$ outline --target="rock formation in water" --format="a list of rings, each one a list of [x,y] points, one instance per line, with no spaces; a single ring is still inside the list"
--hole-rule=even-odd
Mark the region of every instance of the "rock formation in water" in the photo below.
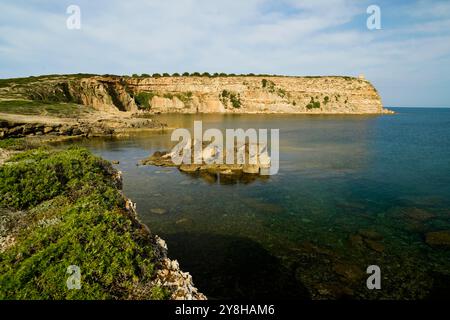
[[[383,108],[379,94],[372,84],[363,78],[336,76],[309,77],[269,76],[178,76],[154,77],[103,76],[83,75],[70,75],[68,76],[47,76],[19,79],[7,79],[7,85],[0,86],[0,98],[16,98],[24,97],[33,100],[60,102],[72,102],[92,107],[97,110],[109,112],[125,111],[136,112],[144,110],[154,113],[281,113],[303,113],[362,114],[377,114],[389,112]]]

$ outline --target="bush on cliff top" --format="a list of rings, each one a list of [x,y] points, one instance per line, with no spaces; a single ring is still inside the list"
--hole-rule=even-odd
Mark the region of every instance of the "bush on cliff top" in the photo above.
[[[156,299],[166,298],[168,294],[165,290],[150,283],[154,275],[154,252],[149,236],[145,230],[124,207],[124,200],[116,186],[111,165],[81,148],[73,148],[63,151],[52,151],[41,149],[24,152],[10,159],[9,163],[0,167],[0,189],[1,205],[16,208],[29,208],[15,237],[17,242],[0,256],[0,299],[127,299],[131,298]],[[66,283],[68,277],[67,268],[71,265],[79,266],[81,273],[81,289],[68,289]]]

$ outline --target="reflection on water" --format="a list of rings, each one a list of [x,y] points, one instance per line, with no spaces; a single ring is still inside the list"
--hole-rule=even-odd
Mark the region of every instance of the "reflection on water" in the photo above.
[[[280,129],[280,174],[252,181],[225,181],[220,177],[206,178],[179,172],[176,168],[137,166],[138,161],[158,150],[168,150],[173,145],[169,134],[143,134],[121,139],[94,139],[81,142],[96,153],[110,160],[120,160],[119,169],[124,172],[124,191],[135,202],[142,219],[153,231],[167,240],[171,257],[180,260],[181,267],[192,273],[196,284],[207,296],[221,298],[236,297],[325,298],[418,298],[442,296],[450,291],[441,279],[448,279],[450,271],[450,251],[444,243],[441,247],[430,246],[426,241],[428,232],[450,230],[450,110],[399,109],[399,114],[391,116],[321,116],[279,115],[160,115],[161,120],[170,126],[192,128],[194,118],[203,120],[203,128],[255,128]],[[366,287],[366,267],[373,264],[379,265],[382,271],[382,290],[369,291]]]

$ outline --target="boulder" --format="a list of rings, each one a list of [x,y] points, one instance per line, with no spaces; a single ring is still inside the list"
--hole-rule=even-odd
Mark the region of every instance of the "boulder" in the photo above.
[[[47,134],[54,131],[54,128],[51,126],[45,126],[43,130],[43,133],[46,134]]]
[[[443,230],[445,231],[441,231],[429,232],[425,234],[425,242],[429,245],[433,247],[439,247],[443,248],[450,249],[450,230]]]

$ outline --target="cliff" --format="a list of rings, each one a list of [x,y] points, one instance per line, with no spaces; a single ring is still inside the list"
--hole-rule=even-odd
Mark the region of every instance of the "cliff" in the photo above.
[[[35,100],[58,102],[70,102],[93,107],[95,109],[108,112],[127,111],[134,112],[145,110],[154,113],[197,113],[309,113],[364,114],[379,114],[385,112],[378,92],[370,82],[362,78],[332,76],[316,77],[256,76],[219,76],[215,77],[197,76],[136,77],[74,75],[70,76],[48,76],[19,79],[5,79],[0,84],[0,98],[25,98]]]

